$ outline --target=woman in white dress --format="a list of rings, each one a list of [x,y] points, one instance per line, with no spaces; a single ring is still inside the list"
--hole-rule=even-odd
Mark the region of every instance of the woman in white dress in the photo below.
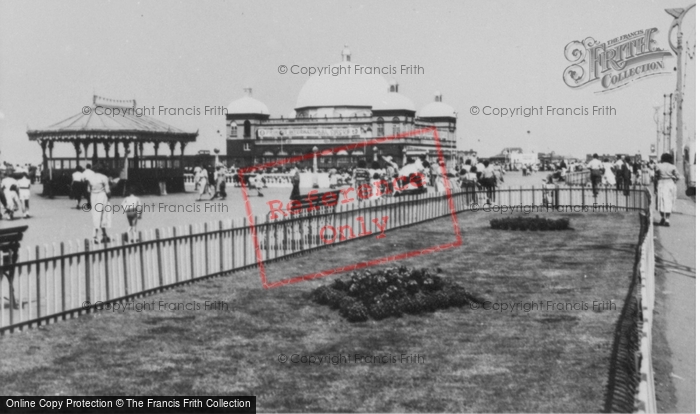
[[[93,234],[93,240],[95,244],[103,243],[107,243],[111,240],[107,234],[106,229],[111,227],[111,221],[112,211],[109,199],[111,195],[110,183],[108,177],[101,173],[101,169],[97,169],[94,173],[88,177],[88,189],[90,193],[90,200],[93,224],[94,229]],[[97,238],[102,232],[102,239]]]
[[[199,193],[197,201],[201,201],[204,194],[206,192],[208,196],[211,196],[211,189],[209,183],[208,171],[202,166],[195,177],[195,180],[199,188]]]
[[[661,215],[660,225],[669,227],[671,222],[669,222],[676,196],[676,182],[679,178],[678,172],[676,168],[673,164],[673,156],[667,153],[662,155],[660,162],[656,169],[656,178],[658,181],[658,209]]]
[[[616,185],[616,180],[615,173],[613,169],[613,164],[606,158],[603,163],[604,170],[603,177],[603,185],[614,186]]]

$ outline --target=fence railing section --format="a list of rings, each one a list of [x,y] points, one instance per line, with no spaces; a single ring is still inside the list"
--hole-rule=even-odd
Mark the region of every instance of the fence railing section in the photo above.
[[[198,225],[187,225],[140,232],[137,242],[118,241],[107,245],[93,246],[88,240],[22,248],[17,263],[0,263],[1,270],[11,275],[0,280],[0,331],[77,315],[96,302],[117,301],[194,280],[256,265],[256,254],[251,227],[254,227],[263,261],[269,261],[317,248],[336,244],[444,216],[451,214],[449,199],[445,193],[428,193],[419,195],[386,198],[358,203],[340,204],[333,209],[277,218],[255,217],[253,224],[241,219]],[[558,207],[565,211],[583,211],[584,207],[607,206],[615,211],[645,210],[648,206],[645,188],[634,188],[627,197],[611,189],[602,190],[595,198],[590,188],[563,188],[551,189],[533,188],[501,188],[490,194],[484,191],[454,193],[451,198],[455,211],[475,211],[505,206],[526,207],[509,213],[536,213],[546,198],[551,207]],[[484,207],[488,195],[491,200],[491,206]],[[336,234],[329,226],[322,235],[321,228],[331,225]]]
[[[590,171],[586,169],[587,170],[566,173],[564,177],[566,185],[573,186],[590,185],[591,181],[591,175]],[[638,178],[636,175],[633,179],[634,184],[647,186],[651,184],[651,172],[648,170],[644,170],[639,173]],[[606,184],[603,178],[601,184]]]
[[[640,232],[636,250],[633,277],[615,331],[604,409],[604,412],[629,412],[656,413],[656,402],[652,361],[652,331],[655,291],[655,278],[653,214],[653,205],[650,192],[646,191],[647,207],[640,214]]]
[[[655,302],[655,252],[653,219],[654,203],[649,202],[648,212],[645,218],[647,222],[647,230],[640,249],[639,271],[641,322],[641,328],[640,349],[641,359],[639,367],[640,381],[638,388],[637,399],[641,404],[637,409],[642,412],[657,413],[653,368],[652,363],[652,331]]]

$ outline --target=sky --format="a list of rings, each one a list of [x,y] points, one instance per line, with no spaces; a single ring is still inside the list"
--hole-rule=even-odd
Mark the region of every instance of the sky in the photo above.
[[[27,140],[26,129],[40,129],[79,113],[82,107],[91,104],[93,94],[116,99],[136,99],[138,106],[188,108],[224,105],[244,96],[243,88],[252,87],[254,96],[267,105],[273,117],[290,114],[307,76],[277,73],[279,65],[323,66],[339,62],[344,44],[352,50],[352,62],[366,66],[421,65],[423,74],[384,76],[398,80],[401,92],[420,108],[431,101],[437,89],[458,114],[457,131],[459,149],[474,149],[487,157],[508,146],[578,156],[590,153],[647,153],[656,139],[654,107],[663,104],[663,95],[676,89],[675,56],[665,59],[671,74],[647,78],[615,91],[596,95],[594,87],[573,89],[564,84],[562,74],[569,64],[563,53],[568,42],[591,37],[603,42],[641,29],[659,28],[655,38],[659,46],[669,51],[667,36],[672,19],[663,9],[690,5],[684,1],[544,1],[294,1],[70,1],[1,0],[0,5],[0,161],[40,163],[42,153],[38,144]],[[154,117],[186,131],[200,131],[198,141],[185,152],[217,148],[225,152],[225,116],[203,115]],[[614,107],[616,115],[503,117],[470,114],[470,107],[539,107],[590,108],[594,105]],[[57,145],[53,155],[73,156],[71,145]]]

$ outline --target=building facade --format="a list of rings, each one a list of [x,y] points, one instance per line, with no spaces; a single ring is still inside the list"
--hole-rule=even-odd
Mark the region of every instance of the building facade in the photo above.
[[[233,102],[228,106],[226,118],[227,138],[227,152],[226,159],[237,167],[256,165],[314,152],[318,154],[318,168],[347,167],[356,165],[358,161],[363,159],[369,162],[382,156],[390,156],[399,163],[408,157],[426,154],[430,159],[437,156],[435,140],[432,132],[393,140],[385,143],[357,148],[349,152],[344,150],[336,151],[332,149],[378,138],[436,126],[439,136],[441,148],[446,159],[456,158],[456,114],[453,108],[442,101],[442,96],[438,91],[432,101],[417,112],[412,100],[399,93],[399,84],[393,80],[388,82],[381,75],[354,73],[354,69],[349,73],[310,77],[301,90],[294,110],[287,117],[271,118],[267,105],[252,97],[252,89],[246,89],[244,97]],[[356,68],[351,62],[350,50],[346,46],[341,55],[343,61],[329,68]],[[311,160],[301,164],[311,164]]]

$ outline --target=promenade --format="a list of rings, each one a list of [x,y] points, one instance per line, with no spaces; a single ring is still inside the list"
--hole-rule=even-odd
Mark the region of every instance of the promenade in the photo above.
[[[696,412],[696,274],[696,202],[682,194],[683,190],[679,184],[679,196],[671,218],[671,227],[655,227],[657,273],[664,272],[665,278],[661,293],[657,298],[658,311],[665,322],[665,336],[671,351],[671,358],[672,371],[669,378],[656,378],[657,383],[673,385],[676,402],[674,406],[664,401],[659,402],[659,412],[673,412],[692,413]],[[656,224],[659,220],[658,213],[654,220]]]

